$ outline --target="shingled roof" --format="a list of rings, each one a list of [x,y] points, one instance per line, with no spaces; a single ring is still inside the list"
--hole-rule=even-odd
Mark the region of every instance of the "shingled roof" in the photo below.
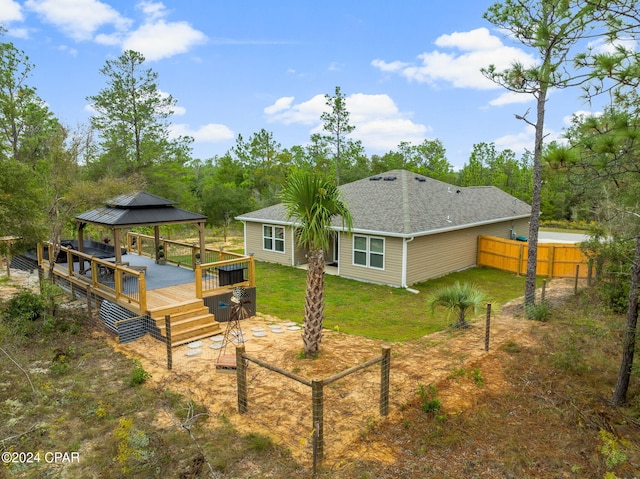
[[[529,205],[496,187],[459,187],[404,170],[393,170],[382,174],[369,177],[339,187],[343,200],[347,203],[353,218],[353,231],[358,233],[377,234],[387,236],[410,237],[430,234],[504,221],[529,217],[531,212]],[[255,222],[267,222],[275,224],[293,224],[286,220],[286,212],[282,203],[236,217],[240,220]],[[342,227],[338,218],[333,225],[338,229]]]
[[[113,227],[122,227],[145,226],[184,223],[194,223],[207,221],[205,216],[175,207],[176,202],[145,192],[133,192],[135,193],[121,195],[105,202],[105,206],[77,215],[75,219],[80,222]]]

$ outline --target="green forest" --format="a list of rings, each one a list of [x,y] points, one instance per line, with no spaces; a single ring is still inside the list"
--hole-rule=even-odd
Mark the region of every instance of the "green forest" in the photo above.
[[[143,54],[128,50],[115,60],[107,60],[100,72],[104,78],[104,88],[86,99],[94,111],[89,124],[72,127],[61,122],[29,83],[31,73],[37,66],[30,63],[28,52],[17,50],[10,41],[0,44],[0,188],[0,222],[3,235],[19,236],[28,244],[49,237],[56,237],[70,227],[73,215],[101,204],[104,200],[125,192],[143,190],[178,202],[181,207],[205,214],[212,227],[228,226],[236,215],[277,203],[285,180],[296,170],[320,171],[342,184],[393,169],[402,168],[459,186],[494,185],[527,202],[531,202],[533,175],[533,149],[519,157],[512,150],[500,150],[491,142],[476,144],[464,166],[456,171],[447,159],[447,152],[439,140],[426,140],[419,144],[404,142],[385,154],[368,156],[360,142],[350,139],[351,126],[345,96],[339,86],[325,96],[329,112],[322,115],[324,134],[313,134],[306,145],[281,145],[271,132],[265,129],[238,135],[232,148],[223,155],[209,158],[193,158],[190,137],[170,138],[168,120],[177,101],[173,97],[160,94],[161,78],[146,64]],[[559,167],[552,154],[558,155],[556,145],[546,145],[545,150],[542,220],[565,220],[588,223],[599,218],[594,198],[602,199],[602,189],[615,185],[615,181],[601,181],[598,186],[572,181],[566,168]],[[576,118],[575,128],[570,131],[574,155],[608,121],[603,118]],[[632,104],[615,103],[610,114],[628,112]]]

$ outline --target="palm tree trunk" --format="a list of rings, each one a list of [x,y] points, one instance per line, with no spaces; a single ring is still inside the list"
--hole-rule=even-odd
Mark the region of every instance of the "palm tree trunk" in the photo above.
[[[303,337],[304,349],[304,353],[307,358],[317,356],[322,338],[322,332],[324,316],[324,278],[325,264],[323,250],[309,251],[308,257],[307,288],[305,300],[305,311]]]

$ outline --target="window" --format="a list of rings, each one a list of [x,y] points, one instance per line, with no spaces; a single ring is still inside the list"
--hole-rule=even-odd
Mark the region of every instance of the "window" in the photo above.
[[[285,252],[284,227],[279,226],[263,225],[263,249],[266,250],[280,252]]]
[[[354,235],[353,244],[353,264],[378,269],[384,269],[384,238],[380,238]]]

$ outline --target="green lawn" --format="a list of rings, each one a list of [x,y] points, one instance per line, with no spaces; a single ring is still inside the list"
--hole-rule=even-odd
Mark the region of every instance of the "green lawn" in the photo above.
[[[444,329],[456,319],[441,311],[431,312],[429,300],[435,291],[456,281],[475,283],[487,294],[494,310],[508,301],[524,295],[524,277],[489,268],[474,268],[426,282],[413,285],[412,289],[419,290],[418,295],[402,289],[354,281],[326,274],[325,307],[325,327],[350,334],[391,341],[403,341],[417,338]],[[306,271],[290,267],[256,261],[257,310],[262,313],[301,323],[304,313],[304,300],[306,285]]]

